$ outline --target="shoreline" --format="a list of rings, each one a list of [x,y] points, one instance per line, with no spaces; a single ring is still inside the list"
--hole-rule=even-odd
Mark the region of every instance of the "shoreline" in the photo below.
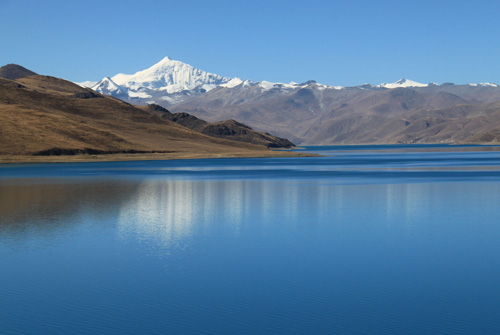
[[[91,155],[87,154],[69,155],[40,156],[24,155],[0,155],[0,164],[27,164],[50,163],[94,162],[132,161],[172,160],[207,159],[242,158],[281,158],[304,157],[320,157],[323,155],[310,153],[303,153],[292,151],[272,151],[266,152],[257,151],[253,152],[213,153],[192,153],[182,152],[160,153],[121,154],[109,154]]]

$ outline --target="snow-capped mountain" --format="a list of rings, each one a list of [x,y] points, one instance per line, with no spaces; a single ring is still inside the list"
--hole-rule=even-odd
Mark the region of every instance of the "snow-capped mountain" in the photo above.
[[[111,95],[132,103],[156,103],[167,106],[182,102],[218,87],[231,89],[237,87],[256,87],[263,92],[273,90],[287,92],[313,85],[318,89],[344,89],[340,86],[330,86],[319,84],[314,81],[310,81],[300,84],[293,82],[288,84],[263,81],[259,82],[234,78],[224,77],[195,68],[188,64],[165,57],[163,60],[149,68],[133,74],[118,74],[112,77],[106,77],[99,81],[88,81],[77,84],[84,87],[88,87],[103,94]]]
[[[99,81],[84,81],[86,82],[81,82],[75,83],[82,87],[92,88],[92,87],[96,85]]]
[[[114,82],[111,78],[107,77],[103,78],[103,79],[91,86],[92,89],[106,95],[120,96],[125,94],[127,92],[127,88],[119,85]]]
[[[498,84],[492,83],[480,83],[474,84],[476,83],[472,83],[468,84],[469,86],[478,87],[500,87]]]
[[[379,85],[377,85],[377,87],[390,88],[388,89],[397,88],[418,87],[426,87],[429,85],[420,83],[407,79],[401,79],[393,83],[383,83]]]
[[[300,84],[295,82],[285,83],[276,83],[265,81],[255,81],[224,77],[219,75],[203,71],[185,63],[166,57],[161,61],[147,69],[138,72],[134,74],[118,74],[111,77],[106,77],[98,82],[89,81],[76,84],[85,87],[89,87],[98,92],[116,97],[134,104],[143,104],[156,103],[165,107],[177,104],[218,88],[233,90],[238,90],[242,89],[251,90],[253,94],[265,93],[284,94],[305,88],[321,91],[334,91],[356,89],[371,91],[376,90],[387,90],[401,88],[423,89],[442,86],[434,83],[424,84],[407,79],[401,79],[393,83],[383,83],[378,85],[364,84],[359,86],[349,87],[322,85],[311,80]],[[490,83],[482,83],[478,84],[468,84],[469,87],[495,88],[500,86]]]
[[[168,108],[173,113],[185,112],[211,122],[229,119],[238,120],[256,129],[290,139],[297,144],[382,143],[444,142],[465,141],[486,141],[490,138],[500,138],[497,124],[487,117],[485,113],[496,113],[497,104],[500,116],[500,86],[492,83],[457,85],[450,83],[437,84],[433,83],[425,84],[406,79],[375,85],[367,84],[346,87],[323,85],[312,80],[301,83],[277,83],[224,77],[197,69],[190,65],[167,58],[145,70],[132,74],[118,74],[96,82],[79,83],[102,93],[112,95],[129,103],[141,105],[154,103]],[[477,137],[480,128],[489,133]],[[469,124],[468,117],[477,118]]]
[[[115,75],[112,80],[119,85],[124,86],[132,90],[137,90],[144,88],[155,90],[161,90],[167,93],[175,93],[187,90],[192,90],[198,88],[203,89],[207,91],[220,85],[228,83],[231,79],[197,69],[190,65],[166,57],[158,63],[147,69],[136,73],[132,75],[122,74]]]
[[[221,85],[225,87],[233,87],[243,82],[238,78],[229,78],[206,72],[184,63],[166,57],[148,69],[140,71],[134,74],[125,74],[121,73],[111,77],[106,77],[98,82],[86,81],[78,84],[84,87],[88,87],[103,94],[112,95],[130,102],[139,103],[162,102],[167,105],[182,101],[186,98],[195,95],[201,94]]]

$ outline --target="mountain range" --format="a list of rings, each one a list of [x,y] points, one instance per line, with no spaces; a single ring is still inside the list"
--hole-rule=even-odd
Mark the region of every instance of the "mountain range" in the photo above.
[[[83,87],[87,87],[103,94],[111,95],[131,103],[156,103],[164,106],[168,106],[208,91],[222,85],[227,85],[231,86],[235,80],[210,73],[197,69],[190,65],[165,57],[163,60],[149,68],[131,75],[124,74],[120,73],[112,77],[105,77],[99,81],[88,81],[77,84]]]
[[[0,161],[31,161],[33,157],[76,156],[96,156],[108,154],[121,155],[136,155],[125,159],[144,159],[144,155],[151,159],[206,157],[290,156],[292,153],[270,151],[269,148],[284,148],[294,146],[288,140],[275,137],[269,134],[256,131],[245,125],[232,120],[214,123],[210,123],[185,113],[173,113],[157,105],[135,106],[115,98],[55,77],[39,75],[18,65],[10,64],[0,68]]]
[[[310,81],[302,83],[273,83],[265,81],[259,82],[219,76],[166,57],[150,68],[131,75],[121,74],[105,78],[97,82],[86,82],[77,84],[137,105],[156,104],[167,108],[173,113],[187,113],[210,122],[231,119],[237,120],[259,131],[270,132],[278,136],[288,138],[294,143],[304,145],[392,143],[458,143],[475,142],[490,143],[500,141],[500,86],[493,83],[458,85],[450,83],[438,84],[434,83],[424,84],[405,79],[394,82],[375,85],[367,84],[352,87],[332,86]]]

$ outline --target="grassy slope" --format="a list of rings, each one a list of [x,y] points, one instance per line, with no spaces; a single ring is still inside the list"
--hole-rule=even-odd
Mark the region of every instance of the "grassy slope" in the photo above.
[[[271,152],[262,146],[208,137],[137,108],[114,98],[98,94],[61,79],[36,75],[13,81],[0,78],[0,153],[2,161],[24,161],[36,159],[26,158],[37,152],[53,148],[80,149],[88,148],[106,151],[136,150],[141,151],[169,151],[162,155],[153,155],[155,159],[162,158],[213,156],[268,156]],[[52,159],[46,158],[41,160],[61,160],[61,157]],[[72,157],[63,160],[82,159]],[[129,155],[122,155],[126,160]],[[114,160],[118,157],[112,154]]]

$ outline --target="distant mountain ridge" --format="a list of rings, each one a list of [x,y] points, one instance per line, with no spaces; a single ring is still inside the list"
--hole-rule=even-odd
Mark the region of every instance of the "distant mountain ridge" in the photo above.
[[[461,85],[367,89],[358,87],[341,89],[328,89],[316,84],[312,84],[287,91],[276,89],[265,91],[257,86],[250,87],[218,88],[199,96],[170,107],[172,112],[186,112],[213,122],[222,118],[233,118],[262,131],[271,131],[278,136],[287,138],[300,145],[359,144],[382,143],[452,143],[477,142],[478,134],[490,132],[496,133],[500,128],[500,88]],[[482,138],[497,138],[491,136]]]
[[[385,143],[433,143],[437,142],[456,143],[491,139],[496,141],[500,124],[496,119],[496,102],[500,100],[500,86],[494,83],[483,83],[460,85],[449,83],[438,84],[434,83],[424,84],[407,79],[375,85],[367,84],[352,87],[330,86],[311,81],[300,83],[275,83],[264,81],[257,82],[238,78],[227,78],[208,73],[167,57],[150,68],[132,75],[119,75],[108,77],[91,87],[96,91],[114,96],[134,104],[143,105],[154,103],[168,108],[175,113],[187,113],[211,122],[232,119],[242,122],[259,131],[272,133],[301,145],[328,144]]]
[[[147,69],[131,74],[117,74],[111,77],[105,77],[99,81],[88,81],[76,83],[81,86],[90,88],[103,94],[111,95],[132,103],[145,104],[155,103],[164,106],[168,106],[183,102],[218,87],[233,88],[240,85],[244,87],[257,86],[266,91],[274,89],[289,90],[306,87],[314,83],[325,89],[343,89],[352,87],[335,86],[319,84],[314,81],[310,81],[300,84],[294,82],[288,83],[274,83],[266,81],[257,82],[238,78],[230,78],[203,71],[185,63],[166,57],[159,62]],[[442,86],[435,83],[423,84],[407,79],[401,79],[393,83],[384,83],[377,85],[365,84],[353,87],[368,89],[385,89]],[[468,84],[477,87],[499,87],[499,85],[491,83]]]

